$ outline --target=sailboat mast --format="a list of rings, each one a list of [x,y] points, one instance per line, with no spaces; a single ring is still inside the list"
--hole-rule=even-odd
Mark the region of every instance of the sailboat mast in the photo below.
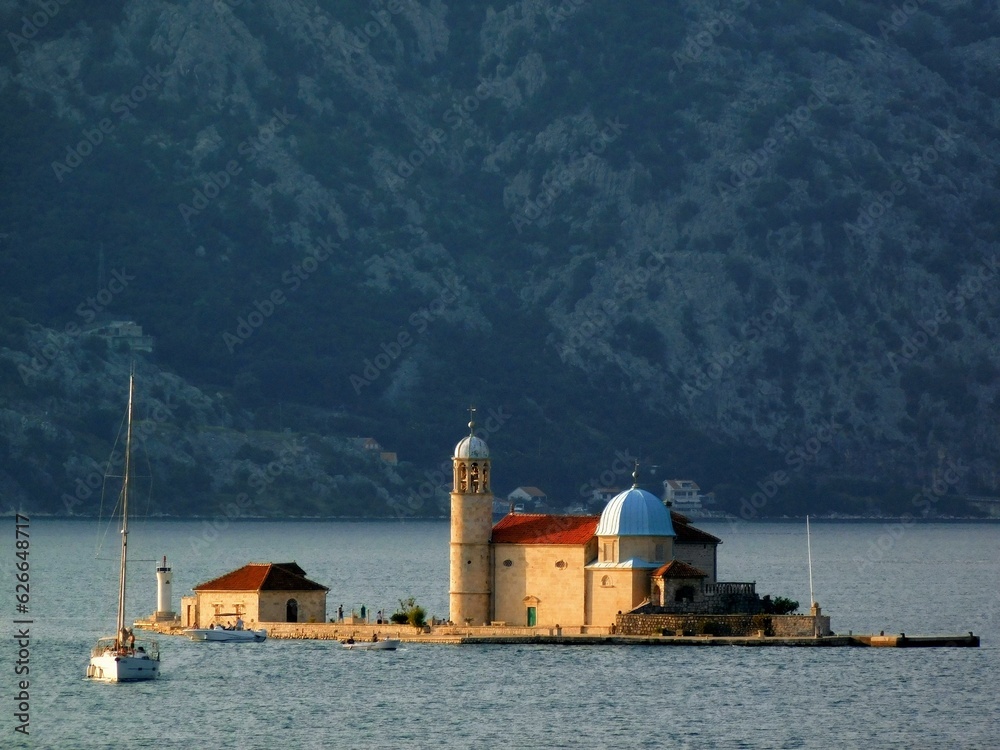
[[[122,496],[122,542],[116,636],[120,638],[125,626],[125,597],[127,566],[128,508],[131,452],[134,379],[134,369],[130,373],[127,418],[126,450],[125,448]]]
[[[815,602],[813,587],[812,557],[811,552],[811,538],[809,522],[809,515],[806,516],[807,536],[808,566],[809,574],[810,598],[810,605],[813,606]]]

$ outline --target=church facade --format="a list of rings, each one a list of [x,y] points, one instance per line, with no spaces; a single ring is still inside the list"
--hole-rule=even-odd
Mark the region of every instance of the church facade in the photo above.
[[[681,602],[701,595],[716,583],[718,538],[690,525],[688,518],[670,511],[658,497],[635,486],[613,497],[599,516],[511,513],[494,525],[492,521],[493,494],[490,486],[491,460],[486,442],[474,435],[474,423],[470,423],[470,434],[456,445],[453,457],[453,485],[451,495],[450,620],[457,625],[499,624],[546,627],[612,626],[618,616],[645,604]],[[686,576],[678,585],[678,570]]]

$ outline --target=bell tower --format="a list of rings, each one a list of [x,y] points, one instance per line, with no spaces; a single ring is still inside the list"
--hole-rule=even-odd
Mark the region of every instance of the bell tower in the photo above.
[[[484,625],[490,621],[490,541],[492,530],[492,511],[493,501],[489,452],[487,443],[474,435],[475,422],[470,418],[470,434],[456,445],[453,458],[453,485],[451,496],[450,579],[450,619],[457,625]],[[471,408],[469,417],[474,417],[475,408]]]

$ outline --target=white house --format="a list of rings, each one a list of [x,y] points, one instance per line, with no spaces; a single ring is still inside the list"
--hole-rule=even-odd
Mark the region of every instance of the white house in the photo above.
[[[547,496],[543,491],[536,487],[530,486],[523,486],[517,488],[507,495],[508,502],[527,507],[536,508],[545,504],[547,500]]]
[[[703,496],[699,487],[693,480],[669,479],[664,481],[664,500],[672,510],[682,514],[703,509]]]

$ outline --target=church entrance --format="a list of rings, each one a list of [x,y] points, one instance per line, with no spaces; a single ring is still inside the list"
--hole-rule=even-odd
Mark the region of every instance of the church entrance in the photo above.
[[[289,599],[286,604],[286,622],[291,622],[293,623],[298,621],[298,602],[294,599]]]
[[[536,626],[537,618],[536,611],[536,607],[527,607],[527,626],[532,627]]]

